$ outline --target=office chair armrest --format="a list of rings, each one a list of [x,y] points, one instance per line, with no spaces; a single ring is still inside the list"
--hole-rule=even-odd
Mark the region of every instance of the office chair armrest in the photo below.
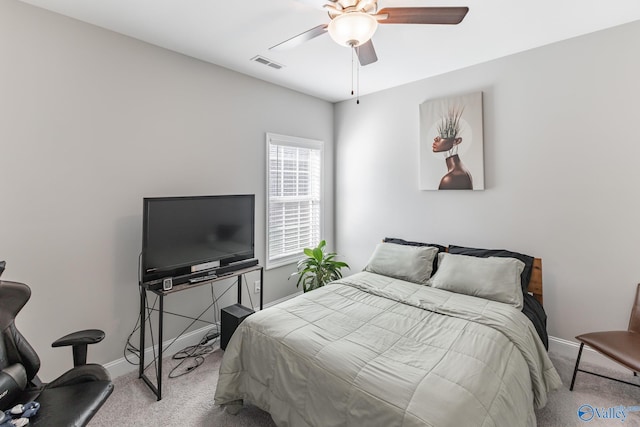
[[[90,329],[71,333],[60,338],[52,343],[52,347],[72,346],[74,366],[86,365],[87,350],[88,344],[94,344],[104,340],[105,334],[102,330]]]

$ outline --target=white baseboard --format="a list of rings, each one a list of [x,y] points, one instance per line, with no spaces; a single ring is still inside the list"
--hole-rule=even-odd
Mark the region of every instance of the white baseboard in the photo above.
[[[186,347],[198,344],[209,330],[214,326],[209,325],[184,334],[174,341],[173,338],[163,341],[163,357],[168,356],[172,356]],[[138,370],[138,358],[134,355],[130,355],[129,359],[135,362],[135,365],[128,362],[124,357],[103,365],[108,371],[113,379],[137,370]],[[146,347],[144,357],[146,366],[154,359],[154,351],[157,355],[157,348]],[[138,345],[138,340],[132,343]],[[153,372],[152,366],[150,371]]]
[[[198,344],[206,334],[213,327],[209,325],[187,333],[183,334],[173,342],[175,338],[172,338],[163,342],[163,357],[168,356],[172,356],[186,347]],[[124,357],[103,365],[108,371],[113,379],[138,370],[137,358],[132,354],[129,358],[137,363],[134,365],[128,362]],[[300,291],[264,305],[264,308],[271,307],[303,293]],[[145,365],[154,359],[154,348],[148,346],[145,350]],[[256,312],[260,309],[256,307]],[[133,343],[138,345],[138,342]],[[157,354],[157,349],[155,351]]]
[[[613,370],[625,373],[629,373],[629,369],[621,365],[602,355],[589,347],[585,346],[581,358],[581,368],[583,362],[591,364],[597,367]],[[576,342],[571,341],[555,337],[549,336],[549,353],[558,355],[573,360],[575,363],[578,353],[580,344]]]

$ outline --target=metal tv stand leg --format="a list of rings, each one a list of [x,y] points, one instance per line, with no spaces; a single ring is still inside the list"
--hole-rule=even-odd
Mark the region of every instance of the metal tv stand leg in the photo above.
[[[162,379],[162,357],[163,347],[162,349],[163,335],[164,296],[161,292],[159,295],[158,324],[158,335],[157,354],[152,362],[154,365],[156,373],[156,380],[157,386],[152,383],[145,373],[145,365],[144,356],[145,352],[146,316],[149,311],[147,295],[147,289],[141,287],[141,311],[140,346],[139,369],[139,376],[147,385],[157,397],[157,401],[161,401]],[[152,348],[156,346],[153,337],[152,331]],[[149,322],[152,320],[149,317]]]

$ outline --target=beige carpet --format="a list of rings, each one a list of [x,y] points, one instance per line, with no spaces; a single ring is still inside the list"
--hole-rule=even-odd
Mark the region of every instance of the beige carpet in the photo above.
[[[163,367],[164,377],[162,391],[162,400],[157,401],[155,396],[143,381],[138,378],[137,371],[115,379],[115,388],[111,396],[89,424],[90,427],[136,426],[163,427],[167,426],[220,427],[226,426],[249,427],[275,427],[269,414],[254,407],[245,408],[236,416],[230,415],[212,403],[218,377],[218,370],[223,352],[219,349],[207,355],[202,365],[184,375],[168,379],[169,370],[179,362],[169,358],[165,360]],[[149,370],[148,376],[154,371]]]
[[[268,414],[254,407],[245,408],[236,416],[231,416],[212,403],[218,375],[218,369],[223,352],[218,350],[206,356],[202,365],[185,375],[171,379],[165,378],[169,371],[178,362],[168,359],[163,366],[165,376],[163,387],[163,399],[158,401],[143,381],[137,378],[137,372],[115,379],[115,391],[89,425],[90,427],[135,426],[162,426],[271,427],[275,425]],[[571,378],[574,361],[552,355],[552,359],[566,386],[551,394],[548,405],[537,413],[539,427],[570,427],[574,426],[595,427],[603,426],[640,427],[640,412],[631,412],[623,423],[620,419],[607,419],[595,417],[589,422],[580,421],[577,412],[579,407],[586,404],[596,408],[609,408],[621,405],[628,406],[640,405],[640,388],[626,385],[585,374],[579,372],[575,390],[571,393],[568,388]],[[640,377],[634,379],[630,374],[622,379],[640,381]]]
[[[550,395],[549,401],[545,408],[536,412],[539,427],[598,427],[602,426],[615,427],[640,427],[640,412],[630,412],[624,422],[619,419],[609,419],[594,417],[589,421],[582,421],[577,414],[579,408],[583,405],[589,405],[600,410],[622,405],[626,407],[640,405],[640,388],[601,378],[584,373],[578,372],[573,392],[568,389],[574,369],[575,359],[568,359],[551,354],[551,358],[563,381],[564,386]],[[640,384],[640,377],[633,377],[631,372],[626,375],[617,371],[611,371],[599,369],[587,364],[581,363],[581,368],[590,370],[626,381]]]

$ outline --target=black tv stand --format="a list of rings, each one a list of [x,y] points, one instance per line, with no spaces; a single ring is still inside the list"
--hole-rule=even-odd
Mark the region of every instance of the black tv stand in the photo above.
[[[261,311],[263,307],[264,283],[263,278],[263,267],[257,264],[257,259],[254,265],[244,268],[236,264],[235,269],[227,272],[223,275],[205,275],[194,279],[203,279],[195,282],[188,281],[184,283],[174,284],[172,289],[166,291],[144,283],[140,283],[140,343],[139,376],[148,386],[156,396],[158,401],[161,400],[162,392],[163,327],[164,323],[164,297],[174,293],[231,278],[237,277],[237,303],[242,304],[242,290],[243,276],[248,273],[259,272],[261,285],[259,306]],[[154,351],[154,359],[150,364],[155,364],[156,386],[145,373],[145,341],[147,317],[152,311],[158,311],[158,330],[157,343],[153,342],[154,338],[153,329],[150,322],[149,326],[151,330],[152,347],[156,347]],[[150,307],[147,296],[148,291],[159,296],[158,308]],[[208,309],[196,318],[179,315],[196,321],[211,323],[199,319]]]

